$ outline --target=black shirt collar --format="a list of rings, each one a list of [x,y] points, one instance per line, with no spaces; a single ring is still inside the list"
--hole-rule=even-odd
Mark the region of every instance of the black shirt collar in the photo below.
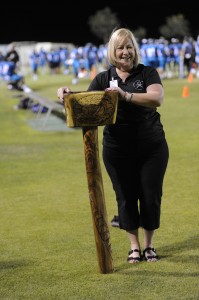
[[[134,74],[139,73],[141,72],[144,66],[143,64],[139,64],[136,68],[132,68],[131,72],[130,70],[130,75]],[[115,79],[119,78],[119,77],[116,71],[116,67],[115,66],[111,66],[109,70],[110,70],[111,78]]]

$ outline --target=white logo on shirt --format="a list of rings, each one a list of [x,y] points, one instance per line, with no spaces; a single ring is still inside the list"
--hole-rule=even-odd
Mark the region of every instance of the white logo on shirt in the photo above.
[[[143,90],[144,89],[143,86],[143,81],[139,80],[137,80],[133,83],[133,88],[134,86],[135,90]]]

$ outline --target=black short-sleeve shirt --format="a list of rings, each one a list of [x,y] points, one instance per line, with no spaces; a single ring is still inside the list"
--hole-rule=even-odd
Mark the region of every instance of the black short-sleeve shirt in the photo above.
[[[104,129],[104,144],[108,146],[134,144],[136,141],[152,143],[161,140],[164,136],[164,131],[160,119],[160,114],[158,113],[156,108],[149,108],[137,105],[123,101],[119,95],[118,102],[118,108],[116,122],[114,125],[107,125]],[[114,80],[118,80],[118,86],[123,90],[130,93],[145,93],[148,86],[152,84],[162,84],[161,80],[157,71],[155,68],[139,64],[137,68],[132,69],[130,76],[123,82],[116,72],[116,67],[111,67],[107,70],[100,73],[95,77],[88,88],[88,91],[92,91],[105,90],[109,85],[109,81]]]

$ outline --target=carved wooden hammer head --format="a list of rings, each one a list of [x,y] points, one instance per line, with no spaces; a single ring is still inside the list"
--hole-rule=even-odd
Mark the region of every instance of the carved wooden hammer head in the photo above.
[[[64,104],[66,113],[66,118],[67,126],[70,127],[95,126],[99,126],[111,124],[115,124],[117,112],[118,102],[118,92],[112,91],[93,91],[91,92],[83,92],[71,93],[65,96],[64,100]]]

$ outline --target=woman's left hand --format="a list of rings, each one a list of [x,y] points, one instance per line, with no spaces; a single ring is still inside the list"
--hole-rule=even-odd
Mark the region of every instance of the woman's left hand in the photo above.
[[[110,88],[106,88],[105,91],[116,91],[121,95],[124,100],[125,98],[125,92],[119,87],[108,87]]]

